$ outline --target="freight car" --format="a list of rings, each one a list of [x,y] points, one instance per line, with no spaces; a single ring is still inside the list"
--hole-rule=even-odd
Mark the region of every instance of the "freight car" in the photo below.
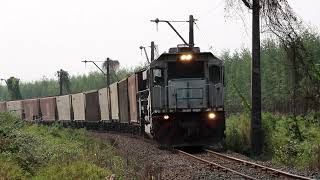
[[[63,124],[81,127],[96,128],[121,131],[138,131],[149,136],[164,145],[175,146],[201,146],[215,143],[221,141],[224,137],[225,123],[224,102],[223,98],[224,94],[224,87],[223,83],[224,75],[223,61],[219,59],[209,52],[201,52],[199,47],[194,47],[193,38],[193,17],[190,15],[190,38],[189,44],[180,45],[169,49],[168,53],[161,54],[157,59],[151,58],[150,65],[146,68],[136,72],[131,76],[102,89],[86,92],[61,96],[40,98],[18,101],[11,101],[4,103],[0,103],[0,111],[13,111],[21,118],[27,121],[36,121],[47,124],[57,121]],[[155,22],[161,22],[159,19]]]

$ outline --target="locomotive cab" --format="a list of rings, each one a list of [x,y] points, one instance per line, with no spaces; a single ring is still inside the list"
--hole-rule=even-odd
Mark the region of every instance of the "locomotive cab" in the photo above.
[[[171,48],[168,53],[164,53],[157,59],[151,62],[150,66],[149,75],[150,79],[149,84],[150,89],[148,114],[147,118],[149,123],[146,126],[146,132],[152,136],[160,143],[172,146],[184,146],[205,145],[212,144],[224,138],[224,132],[225,126],[224,117],[223,94],[223,62],[211,53],[207,52],[200,52],[200,49],[196,47],[178,47],[176,48]]]

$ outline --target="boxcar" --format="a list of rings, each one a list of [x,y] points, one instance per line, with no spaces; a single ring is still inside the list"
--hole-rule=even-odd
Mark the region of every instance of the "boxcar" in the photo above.
[[[99,99],[98,91],[94,90],[93,91],[85,92],[84,91],[85,101],[85,120],[88,122],[95,122],[100,121],[101,117],[100,116]]]
[[[57,109],[58,117],[58,121],[71,121],[73,118],[72,108],[71,101],[71,95],[65,95],[63,96],[57,96],[56,99]]]
[[[110,85],[110,90],[111,104],[111,108],[112,120],[117,121],[119,121],[119,114],[118,97],[118,84],[117,82]]]
[[[123,123],[128,123],[129,121],[129,106],[128,89],[128,82],[126,78],[118,83],[118,90],[119,108],[120,122]]]
[[[22,101],[8,101],[6,104],[7,110],[8,112],[12,112],[14,114],[18,117],[22,119],[23,117],[23,106]]]
[[[39,99],[27,99],[22,101],[24,113],[24,119],[27,121],[31,121],[39,119],[40,115],[40,106]]]
[[[128,78],[128,88],[129,106],[129,111],[130,117],[129,119],[131,123],[137,123],[138,121],[137,104],[137,100],[136,96],[137,92],[137,86],[136,75],[134,74]]]
[[[74,120],[77,121],[84,121],[86,117],[85,116],[85,97],[83,93],[78,93],[76,94],[72,94],[72,106],[74,114]]]
[[[99,103],[101,118],[102,121],[110,121],[110,115],[111,115],[109,111],[110,111],[109,106],[109,101],[110,101],[109,97],[108,88],[103,88],[98,91],[99,93]]]
[[[7,108],[6,107],[6,102],[0,102],[0,112],[5,112]]]
[[[47,122],[52,122],[56,120],[57,119],[56,102],[56,98],[54,97],[48,97],[44,98],[40,98],[40,106],[42,118],[42,121]]]

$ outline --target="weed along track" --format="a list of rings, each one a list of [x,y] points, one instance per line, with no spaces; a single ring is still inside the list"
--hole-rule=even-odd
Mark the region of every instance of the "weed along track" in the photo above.
[[[253,180],[262,179],[294,179],[307,180],[311,180],[312,178],[297,175],[287,172],[271,168],[244,160],[230,156],[215,152],[207,149],[203,149],[204,153],[196,154],[198,155],[191,154],[185,151],[176,149],[179,153],[195,159],[209,165],[212,168],[227,173],[231,173],[230,178],[238,179],[240,178]]]

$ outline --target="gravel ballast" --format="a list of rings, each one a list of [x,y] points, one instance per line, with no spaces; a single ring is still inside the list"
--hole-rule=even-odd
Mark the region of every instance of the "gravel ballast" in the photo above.
[[[162,150],[154,141],[144,138],[127,134],[115,133],[104,133],[90,132],[90,135],[97,137],[108,143],[112,144],[116,148],[120,155],[124,158],[131,169],[128,169],[128,179],[176,179],[180,180],[191,179],[242,179],[238,176],[230,172],[226,172],[216,169],[189,157],[170,150]],[[284,168],[274,167],[271,163],[255,161],[245,156],[235,153],[228,152],[226,154],[234,156],[238,158],[244,159],[267,166],[284,170],[289,172],[306,176],[310,176],[314,178],[319,178],[319,174],[312,172],[299,172],[291,168]],[[268,180],[271,176],[263,176]],[[197,156],[207,156],[199,154],[194,154]]]

